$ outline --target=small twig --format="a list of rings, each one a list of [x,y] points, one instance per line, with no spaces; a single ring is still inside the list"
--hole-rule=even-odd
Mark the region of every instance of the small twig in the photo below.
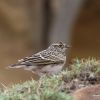
[[[39,96],[40,94],[39,89],[40,89],[42,82],[40,80],[36,91]]]
[[[31,88],[29,86],[28,91],[28,93],[31,93]]]
[[[1,82],[0,84],[6,89],[7,89],[7,86],[3,83]]]

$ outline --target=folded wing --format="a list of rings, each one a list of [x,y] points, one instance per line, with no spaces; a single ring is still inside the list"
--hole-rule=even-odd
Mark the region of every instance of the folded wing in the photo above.
[[[52,64],[62,63],[61,62],[63,63],[63,61],[58,59],[55,60],[55,57],[51,57],[50,55],[43,57],[41,54],[37,53],[39,54],[35,54],[31,56],[25,58],[18,61],[19,62],[8,67],[13,68],[19,68],[31,66],[42,66]],[[53,58],[53,59],[52,60],[52,58]]]

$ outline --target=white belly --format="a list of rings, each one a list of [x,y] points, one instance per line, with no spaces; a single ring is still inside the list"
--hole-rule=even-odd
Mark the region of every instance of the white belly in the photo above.
[[[44,72],[51,74],[55,74],[59,73],[62,69],[64,65],[65,64],[61,64],[57,65],[48,65],[41,69],[43,73]]]

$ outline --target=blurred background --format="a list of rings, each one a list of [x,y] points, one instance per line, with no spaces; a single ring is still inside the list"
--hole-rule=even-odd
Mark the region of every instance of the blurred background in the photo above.
[[[6,69],[7,66],[11,64],[16,62],[19,59],[23,58],[39,51],[45,48],[51,43],[60,41],[65,42],[72,45],[72,47],[69,55],[70,59],[77,57],[80,58],[96,57],[98,60],[100,57],[100,6],[100,1],[98,0],[0,0],[0,83],[2,83],[6,85],[8,85],[12,83],[16,83],[22,81],[28,80],[35,77],[34,76],[31,72],[20,70],[22,69]]]

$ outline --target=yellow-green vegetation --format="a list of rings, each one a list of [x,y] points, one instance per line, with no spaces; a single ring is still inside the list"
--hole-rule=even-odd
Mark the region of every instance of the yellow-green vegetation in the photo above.
[[[59,87],[61,84],[62,83],[61,80],[60,76],[55,76],[57,75],[50,77],[45,77],[45,76],[41,78],[37,81],[34,80],[28,81],[22,84],[13,85],[12,87],[7,89],[0,93],[0,100],[72,100],[72,97],[64,92],[60,91],[60,87]]]
[[[80,88],[84,86],[84,87],[89,85],[100,84],[100,61],[96,61],[98,60],[91,58],[93,59],[88,58],[90,59],[83,59],[79,60],[77,59],[73,60],[71,65],[69,65],[70,69],[71,70],[65,69],[67,70],[63,71],[57,75],[49,76],[45,76],[47,75],[42,76],[39,80],[35,81],[35,80],[28,81],[24,83],[13,85],[12,87],[5,89],[4,90],[0,92],[0,100],[73,100],[73,97],[71,95],[72,92],[76,89]]]

